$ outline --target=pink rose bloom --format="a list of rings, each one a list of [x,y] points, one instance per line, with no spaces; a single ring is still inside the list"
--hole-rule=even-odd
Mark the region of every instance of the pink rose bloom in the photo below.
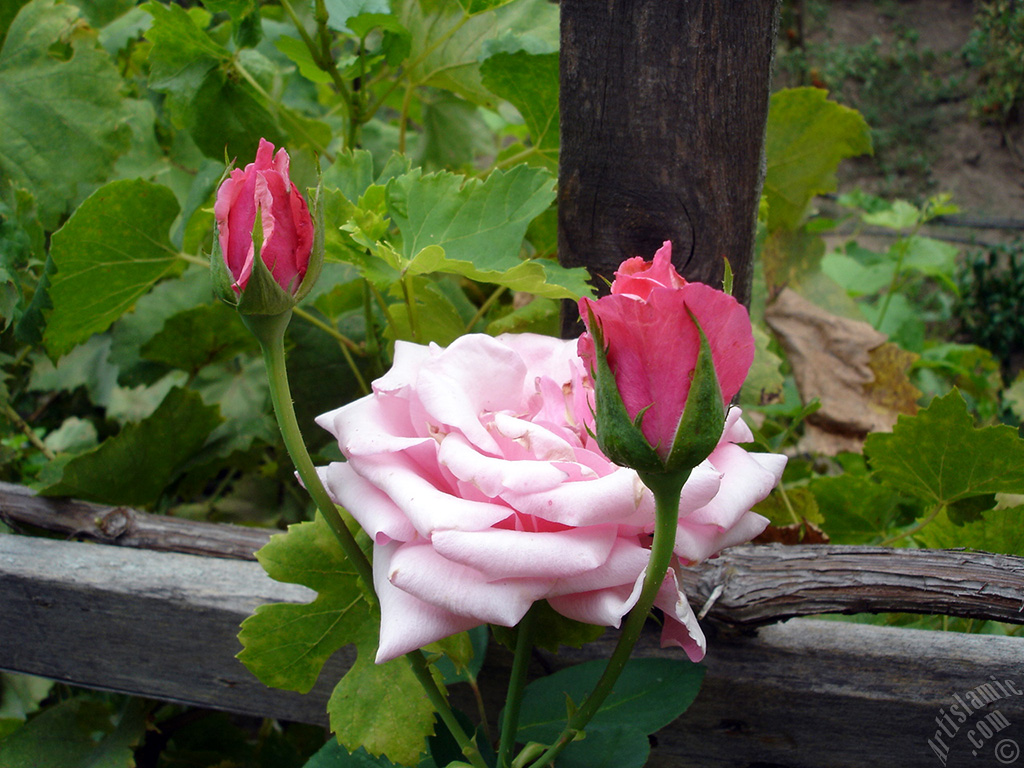
[[[393,369],[374,383],[372,394],[317,419],[336,437],[347,460],[319,469],[330,495],[351,513],[372,538],[374,579],[382,614],[377,662],[383,662],[452,634],[485,623],[514,627],[535,600],[546,599],[557,612],[581,622],[617,627],[639,597],[654,520],[654,499],[633,471],[609,462],[592,437],[593,385],[573,342],[529,334],[500,336],[466,335],[445,348],[397,342]],[[735,444],[752,438],[735,409],[729,415],[718,447],[691,475],[682,492],[675,555],[655,604],[665,615],[662,645],[680,645],[694,661],[703,657],[706,642],[676,577],[677,568],[708,558],[727,546],[748,540],[762,531],[768,521],[749,510],[777,483],[785,463],[783,456],[749,453]]]
[[[715,370],[726,405],[737,394],[753,361],[754,344],[748,311],[730,295],[700,283],[689,283],[677,273],[671,262],[671,243],[666,241],[650,263],[637,256],[622,262],[608,296],[595,300],[584,298],[579,301],[580,315],[588,322],[588,308],[600,325],[607,348],[608,362],[629,417],[633,419],[646,408],[640,426],[646,440],[664,460],[669,455],[687,399],[700,347],[699,332],[689,313],[693,313],[709,341]],[[579,339],[579,351],[590,371],[594,368],[594,343],[590,332]]]
[[[283,148],[274,155],[274,145],[261,138],[255,161],[242,169],[234,169],[218,190],[214,210],[221,250],[227,266],[235,282],[232,286],[237,294],[245,289],[251,275],[255,255],[252,233],[258,211],[260,212],[263,243],[260,255],[276,281],[287,293],[295,294],[306,273],[313,244],[313,222],[306,202],[289,176],[289,156]]]

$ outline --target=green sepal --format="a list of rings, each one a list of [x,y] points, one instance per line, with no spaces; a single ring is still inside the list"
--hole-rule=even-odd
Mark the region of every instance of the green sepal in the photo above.
[[[262,233],[261,212],[258,206],[253,228],[253,245],[254,251],[252,271],[246,286],[242,291],[237,307],[240,313],[250,315],[278,315],[293,309],[297,302],[295,297],[279,285],[262,258]]]
[[[700,346],[687,399],[665,467],[666,471],[673,473],[692,470],[711,454],[721,438],[725,417],[725,409],[721,390],[715,369],[710,346],[706,336],[696,317],[687,309],[700,335]]]
[[[588,306],[589,328],[595,344],[595,368],[594,372],[596,408],[595,417],[598,444],[606,456],[616,464],[647,472],[664,472],[664,464],[661,458],[643,435],[640,425],[644,412],[639,413],[635,420],[630,418],[609,365],[603,332],[595,316]]]
[[[233,307],[237,307],[239,300],[239,296],[233,288],[234,280],[227,266],[221,247],[218,228],[215,223],[215,229],[212,248],[210,254],[210,270],[214,295]]]
[[[320,276],[325,256],[325,244],[324,207],[321,199],[322,179],[318,174],[319,181],[316,188],[307,189],[307,198],[310,202],[309,206],[314,230],[314,238],[306,272],[294,295],[295,304],[302,301],[310,292]]]

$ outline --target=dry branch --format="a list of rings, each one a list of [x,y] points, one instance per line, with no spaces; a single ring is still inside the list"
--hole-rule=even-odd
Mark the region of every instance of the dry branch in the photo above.
[[[955,550],[907,550],[854,546],[789,546],[773,545],[734,547],[714,560],[684,571],[684,587],[696,611],[707,605],[707,617],[734,625],[761,625],[795,617],[832,613],[901,612],[944,615],[1024,624],[1024,557]],[[0,483],[0,518],[14,526],[30,526],[77,538],[131,547],[250,560],[274,531],[253,529],[240,526],[186,521],[120,507],[111,508],[79,501],[38,497],[25,487]]]

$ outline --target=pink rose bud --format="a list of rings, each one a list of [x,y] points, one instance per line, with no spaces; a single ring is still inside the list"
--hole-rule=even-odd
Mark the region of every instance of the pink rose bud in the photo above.
[[[212,258],[218,294],[247,313],[274,314],[292,307],[300,297],[309,270],[314,243],[313,220],[305,200],[289,177],[289,155],[283,148],[274,153],[274,145],[262,138],[254,161],[241,170],[234,169],[218,190],[214,210],[218,233],[215,251]],[[245,295],[254,276],[266,273],[272,279],[264,280],[247,303]]]
[[[646,472],[684,471],[694,467],[713,450],[721,434],[725,405],[738,393],[753,360],[754,344],[748,311],[730,295],[700,283],[688,283],[671,264],[671,242],[666,242],[649,263],[638,257],[625,260],[617,272],[609,295],[596,300],[580,299],[579,308],[589,332],[579,340],[579,352],[594,376],[597,400],[597,437],[605,453],[618,463]]]

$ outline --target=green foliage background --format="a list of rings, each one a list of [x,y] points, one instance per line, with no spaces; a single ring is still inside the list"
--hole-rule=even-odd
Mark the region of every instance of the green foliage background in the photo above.
[[[294,478],[271,415],[267,385],[257,347],[231,311],[213,299],[207,272],[216,185],[228,168],[252,162],[261,136],[288,149],[299,188],[314,187],[321,171],[327,265],[288,329],[288,370],[302,426],[319,462],[338,457],[312,417],[360,396],[387,369],[395,340],[447,344],[463,333],[557,332],[560,300],[590,293],[586,272],[557,264],[554,203],[558,152],[558,9],[546,0],[322,0],[318,2],[211,0],[189,6],[129,0],[13,0],[0,11],[0,403],[7,427],[0,437],[0,478],[52,494],[134,506],[188,518],[293,528],[286,536],[325,560],[319,573],[306,572],[277,538],[260,556],[276,577],[308,585],[320,594],[310,606],[265,606],[243,627],[244,660],[270,683],[308,689],[328,656],[351,641],[359,647],[360,666],[331,702],[332,721],[347,745],[368,745],[351,756],[331,740],[309,765],[356,765],[417,764],[434,729],[433,710],[413,703],[395,716],[410,727],[377,734],[380,708],[352,716],[351,690],[402,690],[412,682],[401,664],[370,670],[375,633],[352,628],[332,637],[322,624],[373,627],[371,611],[347,594],[351,578],[322,579],[339,560]],[[877,253],[852,240],[831,250],[823,237],[838,224],[817,214],[816,196],[836,191],[836,168],[843,159],[871,151],[870,131],[862,116],[811,87],[780,92],[772,98],[753,314],[759,354],[741,401],[755,423],[758,446],[793,455],[780,489],[759,508],[776,524],[826,532],[834,542],[975,548],[1024,555],[1021,525],[1024,382],[985,349],[947,338],[958,297],[956,248],[921,235],[922,224],[950,207],[947,200],[890,201],[852,192],[839,199],[851,219],[893,230],[893,247]],[[158,765],[202,765],[211,752],[240,765],[301,766],[325,739],[316,729],[263,730],[255,737],[216,715],[197,725],[180,709],[95,694],[72,696],[45,683],[0,675],[0,768],[16,756],[68,765],[130,766],[147,721],[171,733]],[[796,392],[789,363],[763,321],[764,307],[782,286],[875,327],[914,359],[902,382],[917,389],[920,412],[901,415],[893,433],[869,435],[863,453],[818,458],[801,453],[798,442],[814,405]],[[646,730],[621,730],[612,720],[565,758],[586,764],[620,743],[646,742]],[[448,679],[475,681],[468,638],[438,648],[456,663]],[[1010,627],[926,619],[926,625],[1004,633]],[[651,730],[672,719],[690,700],[653,708]],[[538,738],[546,738],[543,697],[533,710]],[[278,636],[287,625],[301,643],[284,652]],[[564,638],[588,636],[580,627],[567,627]]]

